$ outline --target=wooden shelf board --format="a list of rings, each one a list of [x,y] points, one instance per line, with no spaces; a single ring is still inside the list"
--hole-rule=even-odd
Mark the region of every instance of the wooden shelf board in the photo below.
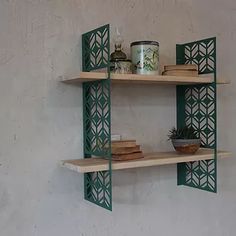
[[[231,83],[230,80],[223,79],[219,79],[218,81],[217,79],[217,84],[222,85],[226,85]]]
[[[111,74],[111,77],[112,83],[127,83],[148,84],[157,84],[178,85],[193,84],[212,83],[213,81],[214,80],[210,77],[206,77],[200,76],[196,77],[178,76],[156,75],[148,75],[128,74]],[[81,72],[79,77],[78,78],[63,80],[62,82],[70,84],[86,82],[91,81],[95,81],[105,79],[107,78],[107,73],[101,72]]]
[[[175,151],[167,152],[160,152],[145,154],[144,158],[135,160],[127,161],[112,161],[112,169],[115,170],[134,168],[163,165],[169,164],[173,164],[185,162],[205,160],[210,160],[214,158],[214,150],[202,148],[196,154],[192,155],[179,154]],[[81,159],[71,160],[67,160],[61,161],[61,165],[69,169],[80,173],[84,173],[109,170],[108,160],[101,158],[93,157],[95,158]],[[232,154],[230,152],[222,151],[218,151],[218,157],[227,157]]]

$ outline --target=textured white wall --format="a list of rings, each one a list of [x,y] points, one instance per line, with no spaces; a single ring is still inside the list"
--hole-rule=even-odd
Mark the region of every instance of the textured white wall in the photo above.
[[[0,139],[0,236],[7,236],[99,236],[154,235],[235,236],[236,198],[236,189],[235,132],[236,106],[235,79],[236,1],[204,0],[192,1],[186,0],[77,0],[0,0],[0,7]],[[185,187],[176,187],[176,165],[134,170],[119,171],[114,174],[113,201],[113,213],[109,212],[83,200],[83,176],[59,167],[58,160],[81,157],[82,151],[82,130],[81,87],[67,86],[59,83],[61,76],[70,77],[78,74],[81,67],[81,33],[106,23],[110,23],[114,26],[123,26],[127,51],[130,41],[142,39],[154,39],[160,42],[162,64],[175,62],[175,44],[208,37],[217,36],[218,74],[232,81],[231,86],[222,86],[219,90],[218,124],[219,128],[219,147],[233,151],[233,158],[219,161],[218,183],[218,195]],[[113,89],[113,132],[120,133],[127,137],[135,137],[143,145],[145,150],[163,150],[171,147],[166,140],[166,132],[175,124],[175,89],[171,87],[139,86],[126,87],[116,86]]]

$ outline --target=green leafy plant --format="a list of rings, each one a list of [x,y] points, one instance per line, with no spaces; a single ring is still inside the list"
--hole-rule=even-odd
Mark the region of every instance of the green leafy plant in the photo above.
[[[168,135],[169,139],[198,139],[197,133],[195,129],[194,128],[185,126],[186,127],[179,128],[177,129],[174,127],[170,130]]]

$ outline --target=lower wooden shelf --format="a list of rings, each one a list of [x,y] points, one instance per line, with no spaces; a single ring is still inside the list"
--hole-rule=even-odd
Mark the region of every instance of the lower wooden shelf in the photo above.
[[[195,161],[206,160],[210,160],[214,158],[214,150],[202,148],[197,153],[193,155],[179,154],[175,151],[165,152],[161,152],[149,153],[145,154],[144,158],[135,160],[127,161],[112,161],[112,170],[116,170],[145,167],[172,164]],[[83,159],[67,160],[61,161],[61,165],[69,169],[80,173],[84,173],[101,171],[105,171],[109,169],[108,160],[102,158],[94,157],[92,158]],[[218,157],[229,157],[232,153],[225,151],[218,151]]]
[[[115,74],[111,73],[111,79],[112,83],[127,84],[146,84],[167,85],[180,85],[195,84],[212,83],[214,78],[203,76],[192,77],[180,76],[157,75],[151,75],[129,74]],[[61,82],[69,84],[74,84],[92,81],[96,81],[103,80],[107,79],[108,75],[107,73],[103,72],[81,72],[79,76],[71,79],[65,79],[61,81]],[[225,79],[221,79],[217,81],[217,84],[229,84],[230,82],[231,81]]]
[[[198,76],[194,77],[184,76],[179,76],[157,75],[151,75],[129,74],[117,74],[111,73],[111,79],[112,83],[127,84],[133,83],[138,84],[142,84],[173,85],[179,85],[196,84],[211,83],[214,81],[213,78],[209,77]],[[107,73],[103,72],[81,72],[79,77],[76,78],[63,80],[62,82],[70,84],[83,83],[83,82],[96,81],[103,80],[107,79],[108,75]]]

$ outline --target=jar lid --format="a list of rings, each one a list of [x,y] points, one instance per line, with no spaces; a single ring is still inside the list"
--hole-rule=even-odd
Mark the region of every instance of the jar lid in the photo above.
[[[131,47],[135,45],[154,45],[159,46],[159,42],[155,41],[136,41],[131,43]]]

